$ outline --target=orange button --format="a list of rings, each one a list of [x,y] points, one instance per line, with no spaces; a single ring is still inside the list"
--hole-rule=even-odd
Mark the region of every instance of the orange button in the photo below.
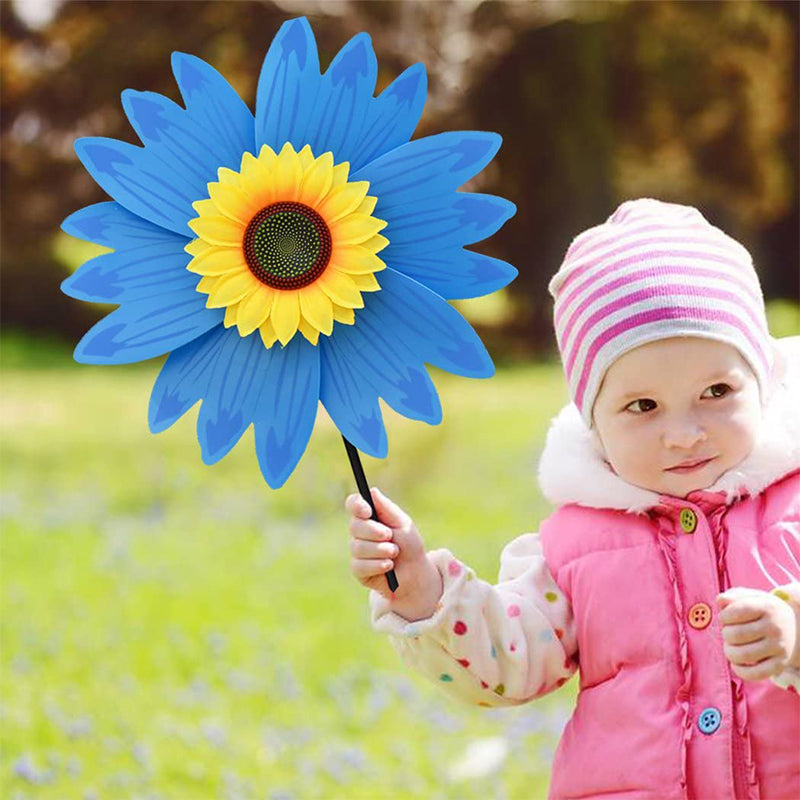
[[[694,628],[700,630],[706,628],[710,623],[712,615],[711,608],[705,603],[695,603],[689,610],[688,615],[689,624]]]

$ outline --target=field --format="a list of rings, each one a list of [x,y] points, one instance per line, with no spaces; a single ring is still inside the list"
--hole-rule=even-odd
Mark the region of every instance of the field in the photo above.
[[[321,407],[311,442],[297,470],[281,490],[269,490],[258,472],[251,430],[217,466],[203,466],[194,430],[197,406],[167,432],[154,436],[146,429],[147,402],[160,362],[124,367],[88,367],[72,363],[69,352],[5,337],[2,356],[0,513],[2,517],[1,714],[0,794],[5,798],[220,800],[380,800],[465,798],[531,800],[545,797],[552,751],[573,701],[577,681],[533,704],[505,710],[459,707],[423,677],[405,669],[387,639],[370,627],[366,592],[349,574],[349,537],[343,500],[355,487],[340,436]],[[566,399],[560,368],[554,364],[505,367],[489,381],[471,380],[430,369],[446,413],[438,427],[408,420],[384,405],[390,455],[383,461],[362,456],[367,478],[410,512],[431,549],[446,546],[488,581],[496,582],[500,550],[512,537],[534,529],[549,510],[536,488],[535,467],[549,421]]]

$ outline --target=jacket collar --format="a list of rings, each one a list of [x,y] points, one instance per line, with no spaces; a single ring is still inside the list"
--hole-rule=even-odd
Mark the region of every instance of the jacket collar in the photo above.
[[[553,419],[539,464],[538,477],[542,493],[554,505],[576,504],[595,508],[616,509],[642,514],[662,504],[662,495],[626,482],[615,473],[605,459],[601,446],[584,422],[576,406],[570,403]],[[776,360],[771,389],[758,439],[751,453],[734,468],[723,474],[711,487],[691,493],[687,499],[707,503],[716,497],[718,503],[729,504],[746,495],[755,495],[779,479],[800,468],[800,336],[774,340]]]

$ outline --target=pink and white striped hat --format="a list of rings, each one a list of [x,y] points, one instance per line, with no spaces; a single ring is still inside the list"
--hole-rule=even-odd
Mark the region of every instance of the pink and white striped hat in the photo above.
[[[571,396],[588,427],[592,426],[592,408],[606,370],[620,355],[647,342],[680,336],[694,336],[721,341],[736,347],[751,367],[759,383],[763,403],[772,363],[772,355],[761,287],[749,253],[741,244],[708,222],[696,208],[647,198],[623,202],[605,223],[581,232],[572,242],[559,270],[549,283],[549,291],[555,300],[554,317],[556,336]]]

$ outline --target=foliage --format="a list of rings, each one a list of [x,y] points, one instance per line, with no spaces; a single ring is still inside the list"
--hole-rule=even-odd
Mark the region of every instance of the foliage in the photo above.
[[[386,639],[370,630],[366,593],[349,574],[349,544],[343,500],[353,489],[340,436],[321,412],[308,453],[280,493],[266,490],[256,472],[252,447],[239,447],[224,459],[212,483],[199,459],[190,418],[155,438],[148,433],[143,405],[157,366],[116,367],[113,381],[104,369],[74,365],[70,369],[4,370],[2,405],[2,614],[0,618],[0,795],[11,798],[129,798],[335,800],[414,798],[544,798],[554,744],[574,696],[576,682],[534,704],[506,710],[459,707],[419,675],[408,672]],[[430,548],[447,546],[489,582],[496,581],[500,550],[512,537],[533,529],[548,509],[534,487],[535,462],[550,417],[564,401],[563,378],[556,366],[527,366],[499,373],[488,385],[436,371],[434,378],[445,399],[445,420],[431,428],[385,410],[391,449],[387,461],[364,458],[366,477],[413,514]],[[499,736],[510,753],[501,770],[466,782],[447,777],[470,745]]]

